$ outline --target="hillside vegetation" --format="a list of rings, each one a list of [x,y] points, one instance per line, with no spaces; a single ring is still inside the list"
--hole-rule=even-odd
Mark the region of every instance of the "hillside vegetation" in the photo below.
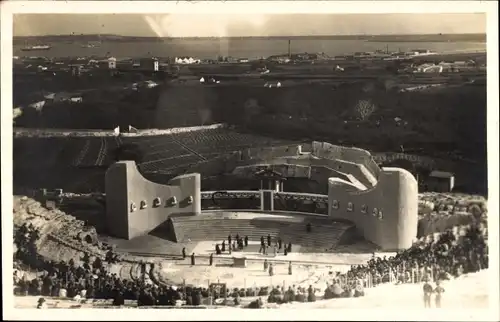
[[[475,158],[484,154],[486,141],[486,87],[481,85],[474,85],[444,88],[426,92],[398,92],[390,80],[381,80],[331,85],[300,85],[278,88],[238,86],[182,86],[168,85],[138,92],[96,94],[88,95],[81,104],[57,104],[44,108],[41,113],[34,110],[26,110],[16,121],[16,125],[22,127],[75,128],[111,129],[119,125],[126,127],[130,124],[137,128],[163,128],[198,125],[224,122],[262,133],[298,138],[310,138],[355,145],[373,150],[399,150],[402,144],[405,148],[445,149],[449,151],[458,150]]]

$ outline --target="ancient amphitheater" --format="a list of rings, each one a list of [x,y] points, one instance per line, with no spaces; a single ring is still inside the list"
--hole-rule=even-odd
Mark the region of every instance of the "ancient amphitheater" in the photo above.
[[[125,280],[143,280],[156,285],[188,284],[201,286],[216,280],[238,289],[252,289],[249,299],[253,299],[269,287],[269,275],[261,269],[263,260],[275,263],[277,272],[275,279],[288,285],[313,286],[321,291],[332,271],[345,271],[352,265],[364,264],[374,253],[408,249],[415,242],[451,229],[458,235],[463,234],[463,228],[479,220],[486,226],[486,202],[485,197],[455,194],[418,193],[417,182],[411,173],[402,169],[380,167],[368,151],[320,142],[291,142],[232,132],[224,128],[211,128],[198,131],[181,131],[162,136],[140,135],[75,138],[44,138],[49,143],[43,146],[47,164],[71,164],[72,171],[62,168],[48,171],[46,189],[26,196],[16,195],[14,205],[14,229],[18,230],[27,223],[31,224],[40,236],[35,245],[39,255],[47,260],[83,262],[85,255],[105,261],[111,252],[118,259],[107,268]],[[215,246],[230,235],[248,236],[250,246],[243,251],[212,256],[216,266],[206,266]],[[126,161],[114,162],[111,150],[125,141],[135,142],[148,151],[141,162]],[[260,238],[268,236],[293,244],[293,253],[271,256],[258,253]],[[75,194],[70,187],[59,190],[58,180],[81,177]],[[190,266],[180,256],[182,248],[196,254],[197,266]],[[233,267],[236,258],[246,258],[246,268]],[[294,276],[285,273],[288,261],[294,262]],[[83,216],[79,208],[92,208],[92,215]],[[21,169],[31,161],[25,157],[19,165]],[[28,138],[20,139],[21,144],[32,145]],[[67,173],[68,177],[59,179],[56,174]],[[305,182],[305,191],[295,188]],[[28,274],[29,268],[18,266]],[[105,228],[98,224],[106,220]],[[238,278],[242,271],[246,279]]]

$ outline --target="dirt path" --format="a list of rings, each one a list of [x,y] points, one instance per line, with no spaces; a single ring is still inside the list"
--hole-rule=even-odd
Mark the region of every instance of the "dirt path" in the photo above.
[[[14,138],[29,137],[116,137],[114,130],[109,129],[95,130],[73,129],[62,129],[40,128],[25,128],[17,127],[13,129],[13,134]],[[121,133],[122,136],[132,137],[137,136],[152,136],[165,135],[203,130],[216,129],[225,127],[225,124],[214,124],[206,126],[187,127],[164,129],[141,129],[134,133]]]

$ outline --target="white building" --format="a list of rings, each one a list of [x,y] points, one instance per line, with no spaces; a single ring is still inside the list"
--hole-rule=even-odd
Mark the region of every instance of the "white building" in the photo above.
[[[71,103],[82,103],[83,99],[81,96],[74,96],[76,97],[71,97],[70,100]]]
[[[412,56],[419,56],[435,54],[435,53],[428,49],[413,49],[406,53]]]
[[[111,69],[116,69],[116,65],[117,59],[114,57],[109,57],[108,60],[108,68]]]
[[[444,68],[443,66],[437,65],[435,66],[430,66],[424,69],[423,72],[426,73],[442,73]]]
[[[454,174],[449,172],[439,171],[436,170],[431,172],[428,179],[427,186],[430,191],[443,192],[450,192],[454,189],[455,179]]]
[[[415,72],[420,73],[439,73],[443,72],[443,66],[439,65],[429,64],[423,64],[415,68],[417,69],[415,71]]]
[[[158,86],[158,83],[155,82],[151,80],[148,80],[144,82],[145,86],[148,88],[152,88]]]
[[[175,57],[175,63],[178,64],[198,64],[202,61],[200,59],[196,59],[192,57]]]
[[[54,93],[47,93],[49,94],[45,94],[44,97],[45,99],[50,100],[54,100],[56,94]]]
[[[16,107],[18,108],[14,108],[13,111],[13,117],[14,119],[22,115],[22,108],[20,107]]]
[[[266,82],[264,85],[264,87],[271,88],[278,87],[276,88],[282,87],[282,86],[281,82],[277,81],[279,82]]]
[[[39,111],[41,111],[43,108],[46,102],[44,101],[46,100],[42,100],[40,101],[39,101],[29,104],[28,107],[33,108]]]

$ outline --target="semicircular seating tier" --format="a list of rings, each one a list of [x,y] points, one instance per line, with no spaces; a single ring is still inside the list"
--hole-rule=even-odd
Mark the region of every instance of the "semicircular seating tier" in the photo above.
[[[177,242],[200,241],[216,241],[220,243],[230,235],[234,236],[238,234],[242,238],[246,236],[251,241],[258,242],[263,237],[271,236],[274,242],[279,238],[285,243],[291,242],[296,245],[300,245],[302,250],[307,249],[313,249],[330,250],[354,237],[353,224],[347,221],[333,221],[327,218],[311,218],[311,216],[272,214],[273,215],[247,212],[217,212],[205,214],[201,216],[170,216],[170,225],[175,234]],[[311,227],[311,233],[305,231],[308,223]]]

